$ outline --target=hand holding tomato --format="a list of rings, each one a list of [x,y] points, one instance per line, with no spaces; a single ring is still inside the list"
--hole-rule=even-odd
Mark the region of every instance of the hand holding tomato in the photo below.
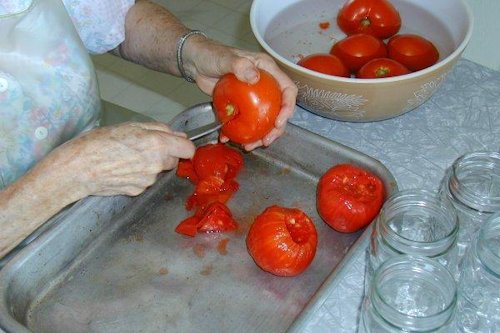
[[[320,179],[317,188],[317,208],[320,215],[324,221],[334,229],[340,232],[354,232],[364,227],[368,224],[375,218],[383,204],[385,193],[385,188],[380,178],[368,171],[351,164],[339,164],[329,169]]]
[[[261,139],[243,145],[246,150],[251,150],[261,145],[268,146],[284,132],[287,121],[294,113],[298,89],[289,77],[284,73],[270,56],[262,52],[253,52],[230,47],[201,36],[194,36],[187,40],[183,50],[183,58],[186,72],[195,79],[198,86],[205,93],[213,95],[215,85],[222,76],[232,72],[239,80],[251,84],[256,83],[259,79],[259,70],[265,70],[273,76],[278,83],[281,94],[281,102],[278,115],[270,131]],[[225,143],[229,139],[222,134],[221,141]]]
[[[241,81],[233,74],[226,74],[219,80],[214,89],[213,96],[213,103],[216,115],[219,120],[222,124],[221,133],[226,136],[232,141],[241,144],[247,144],[261,140],[273,129],[278,115],[281,108],[281,93],[279,85],[272,75],[265,71],[259,70],[259,80],[252,84]]]
[[[337,19],[337,23],[341,30],[348,35],[359,33],[366,33],[381,39],[386,39],[396,34],[399,30],[401,26],[401,19],[398,11],[388,0],[348,0],[338,13]]]
[[[278,276],[295,276],[303,272],[310,264],[314,258],[317,246],[317,233],[314,225],[312,221],[305,213],[298,209],[276,206],[267,207],[263,213],[256,217],[255,221],[251,226],[246,241],[248,250],[257,265],[265,271]]]

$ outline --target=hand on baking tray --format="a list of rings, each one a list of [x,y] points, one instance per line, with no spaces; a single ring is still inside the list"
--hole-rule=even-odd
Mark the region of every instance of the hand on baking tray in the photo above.
[[[166,124],[152,122],[146,123],[127,122],[119,125],[100,128],[87,132],[61,146],[53,152],[49,156],[70,173],[76,189],[82,191],[81,196],[94,195],[138,195],[155,182],[158,174],[163,171],[175,168],[180,158],[191,158],[195,152],[195,148],[192,142],[186,138],[185,134],[172,131]]]
[[[247,150],[251,150],[261,146],[268,146],[284,132],[287,121],[293,114],[295,107],[297,92],[297,88],[290,78],[280,69],[271,57],[264,53],[247,51],[238,49],[223,45],[215,41],[205,38],[196,38],[187,43],[184,50],[184,61],[195,63],[196,73],[192,76],[196,78],[196,82],[200,89],[206,93],[212,95],[216,84],[221,77],[225,74],[232,73],[240,80],[247,83],[254,84],[259,80],[259,69],[269,72],[277,81],[281,90],[281,109],[274,123],[274,127],[261,139],[242,145]],[[225,142],[229,139],[223,135],[220,140]]]

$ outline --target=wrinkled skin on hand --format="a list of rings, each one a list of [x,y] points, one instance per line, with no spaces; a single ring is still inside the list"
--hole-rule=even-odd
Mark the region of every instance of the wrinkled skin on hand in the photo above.
[[[122,194],[135,196],[143,192],[146,188],[154,183],[159,173],[176,167],[179,158],[192,158],[195,148],[191,141],[186,139],[185,134],[174,132],[166,125],[161,123],[134,123],[130,122],[114,126],[99,128],[83,134],[59,147],[49,156],[53,161],[70,172],[76,188],[83,189],[83,195],[118,195]]]

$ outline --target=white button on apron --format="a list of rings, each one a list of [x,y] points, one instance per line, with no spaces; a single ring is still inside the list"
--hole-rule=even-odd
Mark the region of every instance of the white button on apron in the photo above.
[[[45,127],[41,126],[37,128],[36,127],[35,134],[36,139],[41,140],[45,139],[47,137],[48,133],[48,129]]]
[[[0,77],[0,93],[5,92],[8,88],[8,81],[5,79]]]

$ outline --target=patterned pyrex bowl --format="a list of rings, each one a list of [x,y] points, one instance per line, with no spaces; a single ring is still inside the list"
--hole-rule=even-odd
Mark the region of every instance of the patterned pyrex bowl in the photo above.
[[[471,38],[473,22],[471,11],[463,0],[395,0],[391,1],[400,13],[402,21],[401,33],[416,33],[434,42],[440,53],[439,62],[429,68],[402,76],[378,79],[361,79],[336,77],[315,72],[296,65],[301,56],[320,52],[327,53],[335,41],[346,37],[336,24],[336,14],[346,0],[254,0],[250,11],[250,20],[253,33],[264,50],[273,57],[284,71],[289,75],[299,88],[297,104],[309,111],[328,118],[344,121],[357,122],[365,122],[382,120],[394,117],[414,109],[427,101],[441,84],[461,56]],[[323,29],[319,27],[320,22],[330,22],[329,29]]]

